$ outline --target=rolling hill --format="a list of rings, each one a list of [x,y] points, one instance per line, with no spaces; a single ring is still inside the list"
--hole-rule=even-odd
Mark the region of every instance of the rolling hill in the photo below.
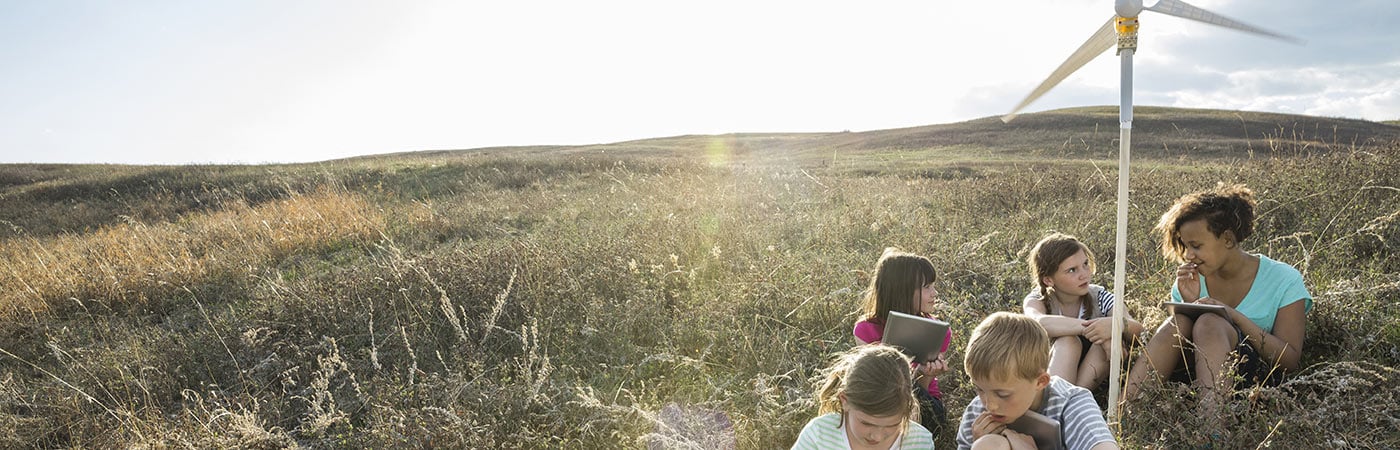
[[[559,154],[601,154],[677,158],[722,154],[728,162],[761,164],[777,162],[807,166],[826,166],[833,160],[874,153],[901,154],[911,158],[923,155],[947,161],[1065,157],[1116,159],[1119,135],[1117,109],[1114,105],[1063,109],[1022,115],[1008,125],[995,116],[948,124],[857,132],[809,133],[754,133],[674,136],[595,145],[514,147],[400,153],[370,156],[366,158],[423,157],[447,157],[464,153]],[[1135,111],[1133,138],[1134,158],[1241,158],[1251,154],[1339,150],[1400,140],[1400,125],[1359,120],[1257,112],[1156,107],[1138,107]]]

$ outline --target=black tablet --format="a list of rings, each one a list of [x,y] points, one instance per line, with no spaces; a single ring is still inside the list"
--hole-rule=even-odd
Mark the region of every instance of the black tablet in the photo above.
[[[886,321],[881,343],[897,348],[910,357],[917,363],[922,363],[936,359],[942,348],[949,327],[948,323],[929,318],[891,311]]]

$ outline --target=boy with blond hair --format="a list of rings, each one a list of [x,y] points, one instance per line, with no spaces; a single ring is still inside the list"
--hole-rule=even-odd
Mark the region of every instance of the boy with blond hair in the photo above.
[[[1064,449],[1073,450],[1110,450],[1119,448],[1095,402],[1090,391],[1047,373],[1050,355],[1049,335],[1038,322],[1027,316],[999,311],[984,319],[971,334],[965,353],[964,368],[973,383],[977,396],[966,408],[959,427],[957,441],[959,449],[1036,449],[1034,438],[1006,427],[1029,411],[1034,411],[1059,422]]]

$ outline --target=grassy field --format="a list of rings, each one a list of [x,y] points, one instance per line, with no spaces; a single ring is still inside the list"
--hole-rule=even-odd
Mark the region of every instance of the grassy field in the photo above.
[[[1026,115],[1007,128],[989,118],[957,124],[857,133],[688,136],[584,147],[531,147],[395,154],[303,165],[187,166],[4,165],[0,170],[0,447],[8,448],[672,448],[786,448],[815,411],[810,378],[836,353],[853,345],[850,331],[869,269],[887,245],[930,256],[939,271],[939,291],[960,345],[982,316],[1015,309],[1030,286],[1023,260],[1030,245],[1051,229],[1078,235],[1097,252],[1102,267],[1096,283],[1111,285],[1117,122],[1106,107]],[[1145,323],[1161,322],[1173,266],[1159,255],[1149,228],[1175,197],[1222,181],[1252,185],[1261,201],[1257,234],[1245,245],[1300,269],[1318,302],[1309,317],[1303,371],[1280,387],[1239,392],[1229,403],[1231,448],[1397,448],[1400,440],[1400,259],[1400,127],[1366,122],[1221,111],[1144,108],[1137,114],[1126,306]],[[1191,448],[1203,442],[1186,386],[1158,385],[1125,409],[1116,434],[1128,448]],[[953,418],[973,398],[957,355],[943,389]],[[944,433],[938,447],[953,448],[952,435]]]

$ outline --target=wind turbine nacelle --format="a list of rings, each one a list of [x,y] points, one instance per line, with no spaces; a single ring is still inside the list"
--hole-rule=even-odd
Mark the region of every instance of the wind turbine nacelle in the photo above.
[[[1130,18],[1135,18],[1144,8],[1141,0],[1115,0],[1115,9],[1116,13],[1119,17]]]

